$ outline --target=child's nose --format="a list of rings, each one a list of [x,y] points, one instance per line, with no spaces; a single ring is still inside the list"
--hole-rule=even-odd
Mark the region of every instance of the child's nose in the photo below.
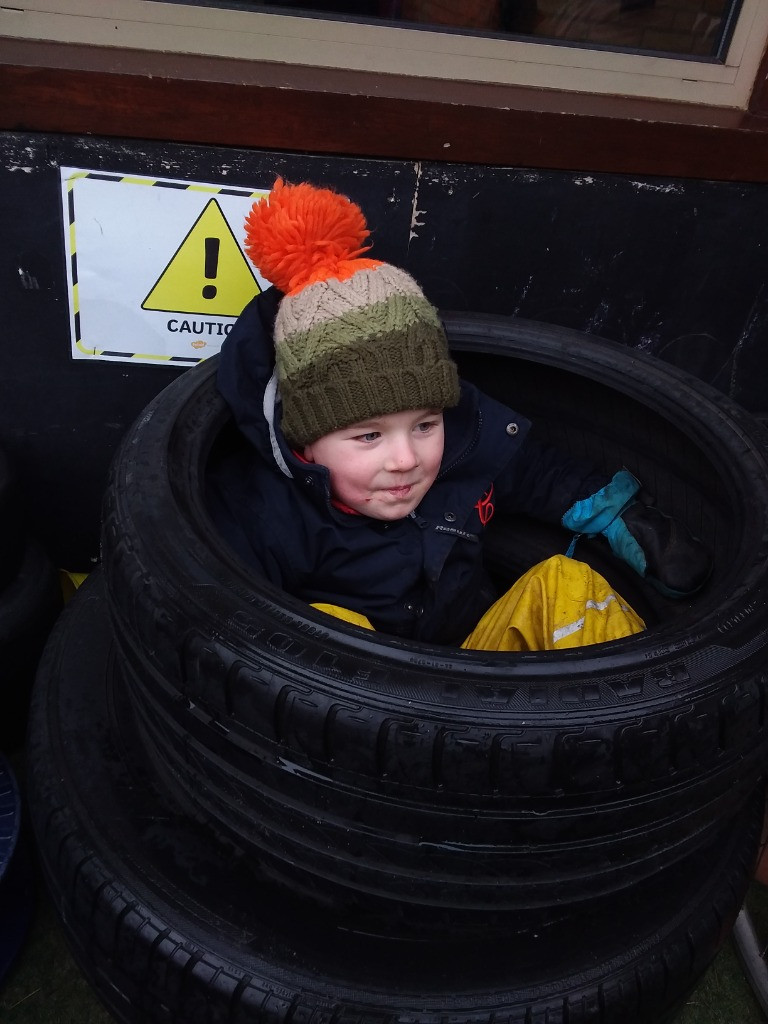
[[[418,463],[418,457],[414,445],[409,437],[395,438],[389,448],[388,455],[388,469],[402,471],[414,468]]]

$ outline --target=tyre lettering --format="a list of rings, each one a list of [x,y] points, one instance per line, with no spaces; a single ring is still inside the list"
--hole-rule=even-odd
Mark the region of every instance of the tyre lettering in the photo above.
[[[684,685],[690,681],[690,675],[684,663],[678,662],[656,669],[651,672],[651,676],[660,688],[667,688],[678,685]]]
[[[285,654],[289,654],[293,657],[299,657],[306,653],[306,648],[292,637],[280,632],[273,632],[266,638],[266,642],[269,646],[278,651]]]
[[[339,658],[337,656],[327,651],[321,651],[315,658],[313,662],[313,668],[326,671],[337,668]]]
[[[454,666],[452,663],[440,662],[429,659],[412,657],[408,659],[410,664],[416,665],[432,669],[438,671],[450,671]]]
[[[559,697],[564,703],[571,704],[582,704],[595,702],[600,700],[600,688],[594,684],[584,684],[580,685],[572,685],[564,686],[559,689]]]
[[[506,707],[510,706],[514,698],[520,690],[516,687],[479,687],[476,692],[479,699],[483,704],[487,704]]]
[[[642,695],[644,687],[645,677],[642,675],[635,675],[626,679],[612,680],[607,683],[608,688],[618,697],[623,698],[638,697]]]
[[[751,614],[757,606],[756,602],[751,601],[738,611],[731,614],[721,623],[716,626],[719,633],[724,633],[729,631],[745,621]]]
[[[529,691],[529,701],[532,706],[539,707],[543,707],[549,704],[551,696],[550,689],[546,686],[532,686]]]

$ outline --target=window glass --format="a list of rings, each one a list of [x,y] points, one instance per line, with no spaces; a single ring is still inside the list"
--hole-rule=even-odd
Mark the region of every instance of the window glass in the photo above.
[[[528,38],[533,40],[633,52],[717,60],[724,57],[743,0],[356,0],[278,0],[265,4],[242,4],[234,0],[203,0],[203,6],[237,7],[266,12],[331,17],[425,28]]]

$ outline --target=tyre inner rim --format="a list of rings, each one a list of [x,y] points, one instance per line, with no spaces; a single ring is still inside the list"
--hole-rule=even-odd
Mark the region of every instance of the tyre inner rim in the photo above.
[[[462,375],[495,398],[528,417],[533,423],[532,435],[592,462],[610,473],[623,466],[635,474],[663,510],[682,519],[713,553],[713,575],[701,594],[681,601],[667,598],[611,555],[603,539],[579,539],[574,556],[591,564],[630,602],[654,631],[679,630],[718,610],[738,590],[753,557],[752,546],[762,544],[767,524],[757,491],[761,491],[768,506],[765,465],[738,465],[739,435],[725,414],[702,403],[687,407],[681,399],[651,388],[633,396],[621,358],[614,369],[601,370],[604,381],[589,376],[590,365],[565,368],[506,353],[502,343],[477,342],[467,351],[463,338],[452,350]],[[515,516],[496,516],[483,539],[489,568],[500,590],[508,586],[530,566],[556,552],[566,552],[572,536],[568,531]],[[226,416],[215,434],[207,439],[206,457],[216,458],[234,445],[246,443]],[[203,528],[230,564],[240,564],[224,543],[215,541],[215,529],[206,516]],[[313,619],[318,614],[284,593],[285,609]],[[551,659],[563,656],[554,652],[536,652],[523,655],[490,655],[490,659]],[[382,648],[403,645],[380,634],[367,641]],[[408,640],[408,646],[436,653],[442,649]],[[280,601],[280,592],[264,581],[260,584]],[[637,637],[613,642],[609,647],[637,643]],[[477,659],[473,652],[462,652],[459,657]],[[240,565],[241,576],[249,571]]]

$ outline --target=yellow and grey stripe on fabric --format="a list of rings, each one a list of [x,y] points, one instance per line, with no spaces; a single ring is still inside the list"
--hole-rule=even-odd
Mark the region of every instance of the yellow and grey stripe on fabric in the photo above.
[[[590,611],[603,612],[607,611],[610,603],[615,602],[619,600],[615,594],[611,593],[603,601],[596,601],[592,599],[588,599],[584,604],[585,614],[573,621],[564,625],[555,628],[552,634],[552,646],[555,647],[567,638],[576,633],[585,629],[587,621],[587,613]],[[623,610],[627,610],[626,605]]]

